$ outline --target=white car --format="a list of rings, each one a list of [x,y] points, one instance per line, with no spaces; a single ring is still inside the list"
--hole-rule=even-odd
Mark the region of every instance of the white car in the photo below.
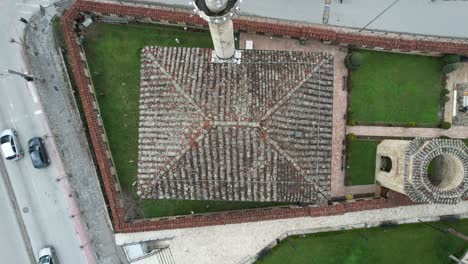
[[[17,132],[13,129],[8,129],[3,131],[0,135],[0,139],[1,149],[3,156],[8,160],[17,160],[23,157],[23,150],[22,150],[17,136]]]
[[[48,246],[41,249],[39,252],[38,264],[58,264],[57,257],[56,259],[55,251],[53,247]]]

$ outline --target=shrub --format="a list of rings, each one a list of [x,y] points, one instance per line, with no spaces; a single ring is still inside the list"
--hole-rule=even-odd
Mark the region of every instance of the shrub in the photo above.
[[[460,61],[460,56],[456,54],[448,54],[444,56],[443,56],[442,61],[445,65],[446,64],[456,63]]]
[[[404,125],[407,127],[416,127],[416,122],[409,122]]]
[[[454,71],[458,68],[460,64],[458,63],[450,63],[452,64],[447,64],[443,66],[442,71],[445,74],[447,74]]]
[[[356,140],[357,136],[354,134],[347,134],[346,137],[348,142],[352,142],[352,141]]]
[[[355,126],[356,125],[356,121],[351,119],[352,120],[348,120],[347,123],[347,125],[351,126]]]
[[[442,98],[442,102],[445,103],[449,101],[450,99],[450,97],[448,96],[443,96]]]
[[[447,87],[447,85],[448,79],[446,75],[442,75],[441,87]]]
[[[301,39],[303,38],[299,39],[299,44],[301,45],[305,45],[305,39]]]
[[[442,139],[450,139],[450,137],[443,135],[438,138]]]
[[[362,62],[362,56],[360,53],[356,52],[351,52],[353,53],[348,54],[345,59],[345,64],[348,69],[355,70],[359,68],[361,66]]]
[[[444,96],[449,94],[451,92],[446,88],[445,87],[442,91],[442,93]]]
[[[446,129],[450,129],[451,127],[451,123],[447,122],[443,122],[441,125],[441,128]]]

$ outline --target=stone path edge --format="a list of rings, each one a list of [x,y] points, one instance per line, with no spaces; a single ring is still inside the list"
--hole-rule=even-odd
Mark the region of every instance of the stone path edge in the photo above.
[[[93,89],[86,63],[86,58],[75,33],[76,18],[80,12],[127,17],[132,17],[147,21],[173,21],[189,25],[206,26],[205,22],[196,16],[191,16],[189,12],[172,8],[154,7],[144,7],[129,5],[112,4],[78,0],[61,18],[62,25],[74,75],[82,102],[93,149],[95,153],[103,182],[106,196],[108,200],[114,227],[117,232],[135,232],[237,223],[308,216],[312,217],[317,216],[337,215],[356,211],[395,207],[414,204],[405,196],[389,191],[387,198],[378,197],[328,205],[296,207],[283,207],[247,210],[199,215],[128,221],[124,220],[124,210],[114,169],[111,165],[110,153],[108,149],[103,127],[97,111],[97,106],[94,100]],[[301,26],[267,22],[261,22],[246,18],[239,18],[234,21],[236,30],[243,32],[254,32],[263,34],[284,35],[295,38],[312,38],[328,42],[345,43],[353,45],[383,48],[436,53],[451,53],[468,54],[468,44],[407,40],[401,39],[370,36],[339,32],[331,29],[315,26]]]

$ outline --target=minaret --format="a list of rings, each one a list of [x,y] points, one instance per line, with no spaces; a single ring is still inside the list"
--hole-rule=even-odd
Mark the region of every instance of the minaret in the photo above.
[[[238,4],[238,0],[193,0],[193,4],[195,8],[195,12],[202,18],[208,22],[213,42],[215,52],[211,62],[228,62],[239,63],[240,53],[235,51],[234,40],[234,35],[232,18],[239,9]]]

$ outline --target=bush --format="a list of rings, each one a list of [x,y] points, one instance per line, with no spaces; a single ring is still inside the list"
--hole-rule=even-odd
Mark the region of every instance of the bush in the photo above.
[[[442,102],[445,103],[449,101],[450,99],[450,97],[448,96],[443,96],[442,98]]]
[[[356,125],[356,121],[351,119],[352,120],[348,120],[347,123],[347,125],[351,126],[355,126]]]
[[[442,139],[450,139],[450,137],[443,135],[438,138]]]
[[[354,134],[348,134],[346,135],[347,141],[347,142],[351,142],[357,139],[357,136]]]
[[[458,63],[450,63],[452,64],[447,64],[443,66],[442,71],[445,74],[447,74],[456,70],[461,65]]]
[[[442,93],[444,96],[449,94],[451,92],[446,88],[445,87],[442,91]]]
[[[416,127],[416,122],[409,122],[404,125],[407,127]]]
[[[361,66],[362,62],[362,56],[360,53],[356,52],[351,52],[353,53],[348,54],[345,59],[345,64],[348,69],[355,70],[359,68]]]
[[[460,56],[456,54],[448,54],[444,56],[443,55],[442,61],[444,64],[448,64],[457,63],[460,61]]]
[[[441,125],[441,128],[446,129],[450,129],[451,127],[451,123],[447,122],[443,122]]]
[[[463,140],[466,145],[468,146],[468,138]]]

